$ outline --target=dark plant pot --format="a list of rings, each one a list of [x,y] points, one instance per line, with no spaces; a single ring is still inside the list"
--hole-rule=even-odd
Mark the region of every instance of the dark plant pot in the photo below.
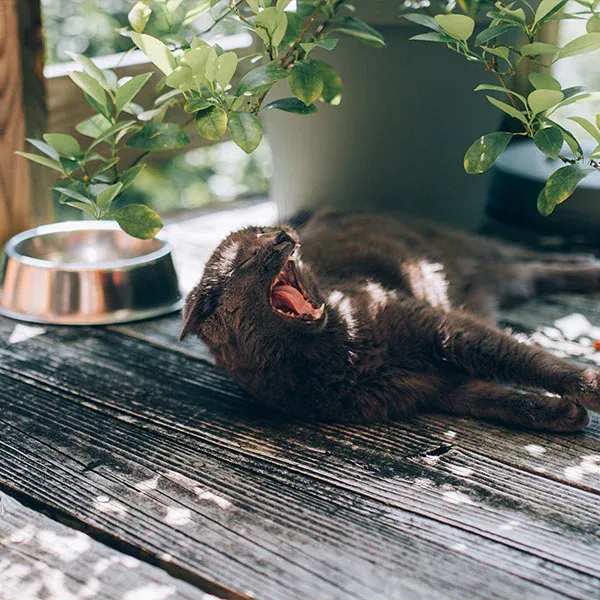
[[[553,160],[540,153],[530,140],[511,145],[497,161],[492,172],[492,179],[486,212],[492,220],[516,229],[536,235],[551,236],[579,237],[590,243],[596,244],[600,243],[600,173],[594,173],[583,179],[573,195],[563,203],[558,206],[550,216],[544,217],[539,214],[536,207],[537,197],[552,172],[564,165],[560,160]]]
[[[396,12],[382,15],[376,9],[372,21],[386,38],[386,49],[371,49],[352,39],[341,39],[335,51],[318,55],[337,69],[345,83],[342,104],[336,107],[319,104],[319,114],[302,117],[270,110],[266,118],[268,138],[273,151],[274,171],[271,194],[279,206],[281,216],[286,217],[301,209],[331,206],[349,209],[396,210],[434,219],[467,229],[476,229],[483,217],[489,176],[466,176],[462,165],[464,152],[479,135],[497,130],[500,122],[499,112],[489,105],[483,94],[472,93],[478,83],[492,80],[479,65],[470,63],[441,44],[409,41],[410,37],[425,30],[396,20]],[[290,96],[287,86],[281,85],[276,92],[281,96]],[[397,3],[385,2],[373,6],[393,6],[397,11]],[[359,3],[356,13],[362,17]],[[395,23],[381,26],[379,22]]]

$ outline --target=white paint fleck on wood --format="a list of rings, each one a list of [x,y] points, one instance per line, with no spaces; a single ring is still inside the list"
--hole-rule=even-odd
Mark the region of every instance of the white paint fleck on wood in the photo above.
[[[11,334],[8,340],[8,345],[16,344],[38,336],[46,333],[46,329],[42,327],[19,324],[17,324]]]

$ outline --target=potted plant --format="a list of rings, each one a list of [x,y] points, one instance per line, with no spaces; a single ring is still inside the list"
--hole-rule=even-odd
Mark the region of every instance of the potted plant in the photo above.
[[[483,209],[484,189],[476,179],[459,178],[461,149],[485,127],[489,131],[468,149],[464,163],[467,173],[485,173],[515,136],[530,136],[542,152],[570,162],[551,176],[537,204],[545,214],[570,195],[580,179],[597,168],[598,148],[586,157],[574,135],[551,119],[551,111],[592,97],[580,88],[563,89],[550,75],[531,75],[534,90],[526,96],[511,91],[508,81],[521,61],[544,65],[544,56],[557,60],[600,47],[596,1],[581,0],[583,17],[588,19],[588,33],[560,48],[537,40],[542,26],[551,19],[566,18],[565,0],[543,0],[535,11],[525,0],[509,7],[497,2],[476,28],[475,15],[481,7],[479,3],[459,4],[463,13],[430,16],[422,12],[403,14],[410,24],[430,29],[416,39],[437,43],[417,47],[395,19],[396,5],[386,0],[355,5],[374,24],[388,23],[393,11],[394,24],[376,29],[353,13],[345,0],[255,0],[234,0],[223,7],[216,20],[234,19],[255,35],[258,45],[254,53],[243,57],[199,38],[179,35],[182,25],[219,2],[206,0],[186,9],[186,4],[143,0],[134,5],[128,17],[132,28],[124,32],[161,72],[154,104],[149,110],[135,104],[136,96],[152,77],[151,71],[122,82],[81,55],[78,59],[83,70],[71,73],[71,78],[81,88],[96,114],[75,127],[89,141],[83,146],[70,134],[46,134],[43,140],[30,140],[40,153],[23,155],[58,171],[65,182],[55,188],[63,201],[98,219],[114,218],[130,235],[149,239],[162,227],[159,216],[143,205],[120,205],[119,198],[143,168],[145,159],[152,153],[185,146],[190,141],[185,130],[168,119],[171,109],[183,110],[194,123],[197,134],[213,142],[229,135],[245,152],[253,152],[263,138],[262,114],[281,112],[268,124],[275,157],[274,193],[289,212],[313,203],[368,207],[375,205],[407,209],[466,225],[474,225]],[[478,112],[468,102],[480,75],[487,73],[499,83],[483,82],[476,90],[488,92],[489,109],[499,109],[519,122],[521,131],[496,132],[491,112]],[[152,20],[158,13],[170,25],[167,33],[150,35]],[[124,146],[137,151],[137,158],[124,166],[120,160]],[[347,37],[379,48],[379,52],[358,51]],[[576,118],[587,130],[600,136],[596,124]],[[562,155],[563,141],[572,149],[573,159]],[[526,37],[515,45],[509,36],[516,31]],[[428,59],[415,67],[411,56]],[[434,81],[436,88],[426,88],[424,81]],[[277,98],[269,93],[277,84]]]

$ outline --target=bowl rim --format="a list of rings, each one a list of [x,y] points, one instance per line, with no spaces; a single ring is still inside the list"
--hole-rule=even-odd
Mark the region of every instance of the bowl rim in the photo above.
[[[80,231],[115,231],[121,229],[116,221],[67,221],[52,224],[42,225],[25,231],[16,235],[9,239],[5,246],[4,251],[7,259],[15,260],[22,264],[43,269],[56,269],[68,271],[88,271],[122,269],[150,263],[169,255],[172,251],[172,245],[165,238],[161,232],[154,237],[162,244],[158,249],[146,254],[136,257],[91,263],[83,262],[58,262],[33,257],[22,254],[16,249],[19,244],[28,240],[45,235],[62,232],[66,233]]]

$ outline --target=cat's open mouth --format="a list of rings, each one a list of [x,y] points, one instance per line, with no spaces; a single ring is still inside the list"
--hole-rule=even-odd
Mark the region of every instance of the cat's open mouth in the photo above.
[[[309,298],[304,288],[300,282],[299,276],[295,259],[293,253],[287,260],[284,266],[273,281],[270,290],[270,301],[275,311],[287,317],[308,320],[319,320],[323,315],[324,309],[324,305],[316,306]]]

